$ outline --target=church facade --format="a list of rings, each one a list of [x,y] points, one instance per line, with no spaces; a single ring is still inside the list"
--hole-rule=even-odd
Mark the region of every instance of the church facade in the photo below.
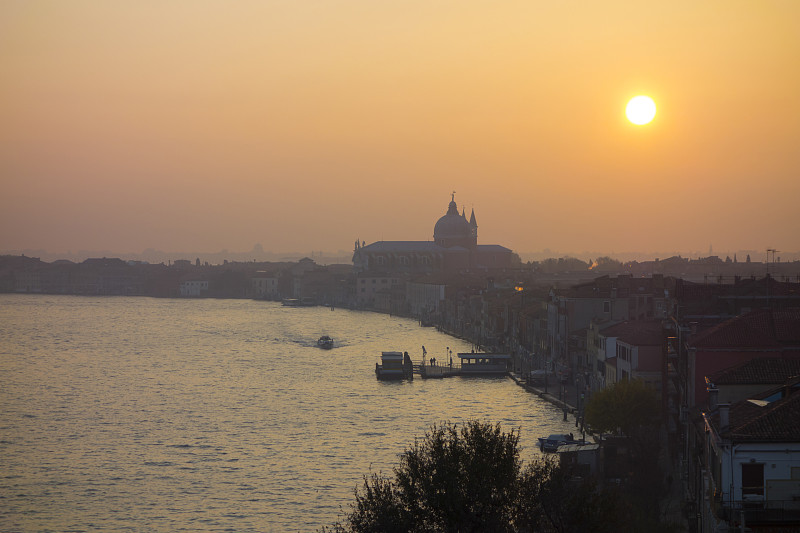
[[[432,273],[455,273],[471,270],[490,270],[511,268],[513,252],[509,249],[499,245],[478,245],[478,227],[473,209],[469,220],[463,209],[460,215],[453,195],[445,215],[438,219],[434,227],[433,241],[380,241],[369,244],[356,242],[353,257],[354,270],[359,276],[383,273],[403,274],[411,276]]]

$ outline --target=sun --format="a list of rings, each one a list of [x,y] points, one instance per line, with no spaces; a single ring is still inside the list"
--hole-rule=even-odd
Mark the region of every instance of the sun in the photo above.
[[[656,107],[655,103],[649,96],[639,95],[631,99],[628,103],[626,109],[626,116],[631,123],[638,125],[645,125],[652,121],[656,113]]]

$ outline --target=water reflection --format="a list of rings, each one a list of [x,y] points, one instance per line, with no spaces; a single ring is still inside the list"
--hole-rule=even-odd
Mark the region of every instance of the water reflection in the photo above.
[[[407,320],[369,313],[319,308],[287,308],[273,303],[235,300],[162,300],[143,298],[94,298],[0,295],[0,372],[3,377],[0,418],[0,461],[5,467],[0,483],[0,529],[36,530],[103,529],[306,531],[331,523],[352,498],[352,490],[369,471],[390,472],[401,452],[434,423],[480,418],[521,430],[524,458],[536,453],[536,437],[570,430],[558,410],[502,378],[455,378],[395,383],[376,381],[373,365],[382,350],[407,350],[418,360],[424,344],[429,356],[470,349],[470,345]],[[325,333],[334,337],[337,346],[330,351],[316,348],[316,340]]]

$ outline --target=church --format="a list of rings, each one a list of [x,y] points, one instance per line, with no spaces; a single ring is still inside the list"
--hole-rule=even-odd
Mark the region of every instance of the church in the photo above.
[[[366,273],[372,274],[385,273],[416,275],[430,273],[456,273],[465,271],[506,269],[511,267],[513,254],[511,250],[499,245],[478,245],[478,227],[474,211],[468,220],[464,209],[460,215],[453,194],[445,215],[438,219],[434,226],[433,241],[380,241],[367,245],[356,240],[353,261],[355,272],[359,274]]]

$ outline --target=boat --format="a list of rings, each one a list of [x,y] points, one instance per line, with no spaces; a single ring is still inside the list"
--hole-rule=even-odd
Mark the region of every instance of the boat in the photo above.
[[[457,353],[460,360],[460,375],[478,375],[482,376],[493,375],[503,376],[508,374],[509,368],[511,361],[511,355],[507,354],[491,353]]]
[[[573,434],[552,434],[547,437],[542,437],[538,438],[540,449],[544,452],[556,452],[561,445],[582,444],[584,440],[575,440]]]
[[[319,338],[317,342],[317,346],[324,349],[331,349],[334,345],[334,341],[329,335],[324,335]]]
[[[376,363],[375,371],[377,380],[392,380],[413,379],[413,368],[410,357],[407,352],[391,351],[385,351],[381,353],[380,363]]]
[[[285,298],[283,299],[282,300],[282,305],[285,306],[294,307],[298,307],[302,305],[301,300],[296,298]]]

